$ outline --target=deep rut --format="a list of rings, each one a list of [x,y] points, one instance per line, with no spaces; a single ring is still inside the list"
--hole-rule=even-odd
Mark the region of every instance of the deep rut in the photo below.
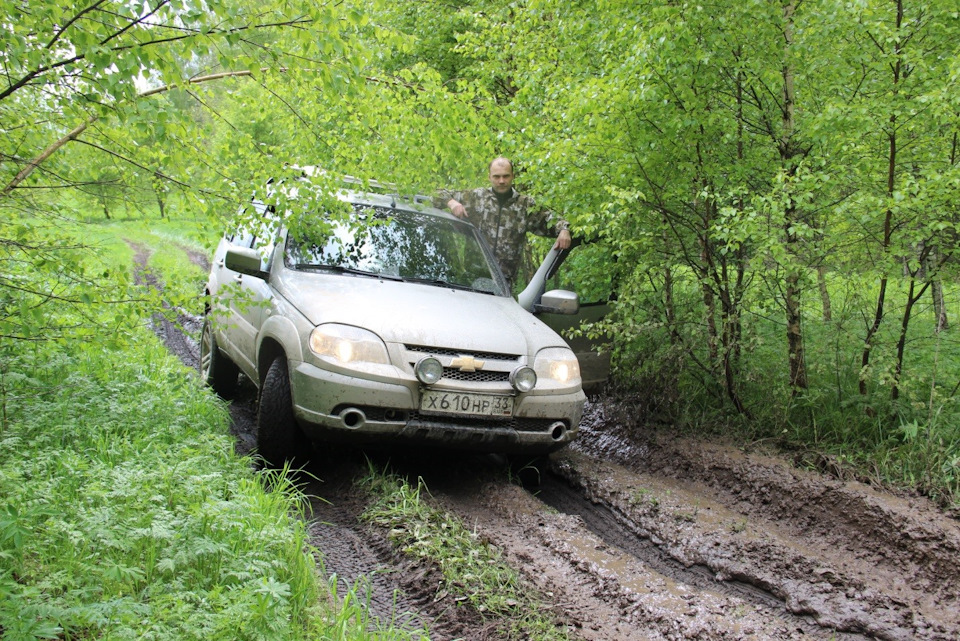
[[[638,531],[634,523],[605,505],[586,500],[582,492],[571,487],[557,475],[544,475],[544,482],[533,492],[536,497],[548,506],[562,513],[578,517],[589,531],[603,540],[605,544],[615,547],[632,556],[653,570],[675,581],[685,583],[696,589],[703,590],[710,589],[751,602],[756,606],[782,610],[783,615],[787,613],[785,605],[779,598],[762,587],[736,580],[719,581],[714,571],[706,565],[699,564],[687,566],[672,557],[650,540],[648,533]],[[812,621],[795,621],[798,626],[808,627]]]

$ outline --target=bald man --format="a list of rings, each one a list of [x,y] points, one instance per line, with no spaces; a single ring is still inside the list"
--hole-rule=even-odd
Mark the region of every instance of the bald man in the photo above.
[[[512,288],[517,275],[526,241],[526,233],[530,232],[543,237],[556,237],[555,248],[564,249],[571,247],[571,237],[568,223],[548,210],[537,206],[532,198],[518,192],[513,186],[514,175],[511,160],[499,156],[490,162],[489,171],[490,186],[464,191],[441,191],[433,203],[440,208],[446,207],[455,216],[469,221],[481,231],[490,245],[503,272]]]

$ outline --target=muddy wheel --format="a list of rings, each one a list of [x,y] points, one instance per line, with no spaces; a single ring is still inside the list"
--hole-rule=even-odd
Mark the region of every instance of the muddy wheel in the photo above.
[[[278,468],[288,461],[297,466],[304,464],[311,451],[310,443],[297,424],[294,416],[286,356],[280,355],[270,365],[259,393],[257,441],[258,452],[268,465]]]
[[[205,317],[202,330],[200,350],[200,373],[204,382],[212,388],[221,397],[226,396],[234,390],[237,384],[239,371],[237,366],[228,358],[221,353],[215,339],[209,319]]]

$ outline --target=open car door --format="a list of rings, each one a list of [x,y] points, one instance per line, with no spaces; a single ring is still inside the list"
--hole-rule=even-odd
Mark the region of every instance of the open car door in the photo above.
[[[566,258],[579,243],[575,242],[568,250],[551,249],[525,289],[518,296],[518,302],[564,338],[577,357],[580,365],[584,391],[589,394],[600,392],[609,380],[611,364],[609,338],[591,339],[587,337],[570,338],[567,331],[577,328],[584,322],[594,322],[603,318],[611,310],[608,300],[595,301],[570,305],[571,292],[560,290],[546,291],[547,282],[559,272]]]

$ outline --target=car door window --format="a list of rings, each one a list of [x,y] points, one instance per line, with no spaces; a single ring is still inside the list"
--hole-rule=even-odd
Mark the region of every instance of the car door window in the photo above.
[[[261,255],[261,271],[269,271],[273,253],[277,239],[276,232],[279,228],[278,218],[268,206],[261,202],[255,200],[250,206],[241,208],[237,215],[241,222],[237,228],[227,234],[226,239],[235,247],[257,249]],[[252,207],[253,213],[252,217],[249,207]]]

